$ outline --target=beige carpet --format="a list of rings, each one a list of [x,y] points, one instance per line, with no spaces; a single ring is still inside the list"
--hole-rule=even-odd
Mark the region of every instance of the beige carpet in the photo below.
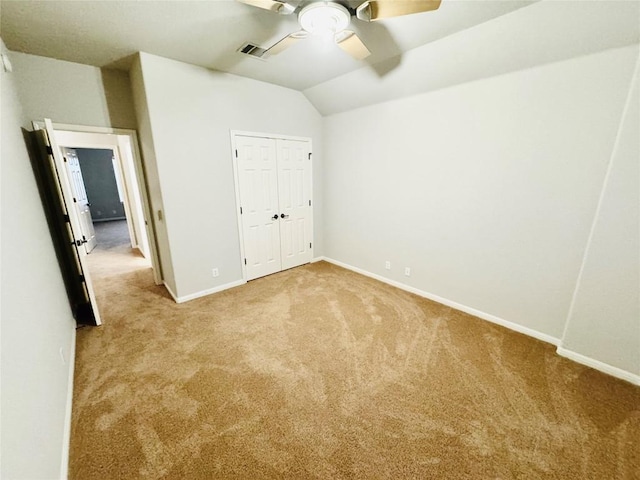
[[[640,479],[640,389],[557,356],[551,346],[326,263],[309,265],[260,279],[238,288],[179,305],[172,301],[162,287],[156,287],[143,261],[124,255],[125,250],[95,254],[92,259],[105,326],[78,330],[70,470],[72,479],[259,479],[263,478],[372,479]]]

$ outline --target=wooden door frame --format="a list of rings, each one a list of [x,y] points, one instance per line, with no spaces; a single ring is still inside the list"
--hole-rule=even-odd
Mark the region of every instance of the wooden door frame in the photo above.
[[[303,137],[280,134],[275,134],[260,132],[253,132],[238,130],[230,130],[231,148],[231,157],[233,166],[234,178],[234,184],[236,203],[236,213],[240,247],[240,260],[243,281],[247,283],[247,267],[244,263],[245,253],[242,218],[240,211],[240,191],[238,167],[236,137],[239,136],[259,138],[266,138],[276,140],[291,140],[304,142],[308,142],[312,160],[313,158],[313,145],[311,137]],[[311,214],[311,259],[315,258],[314,255],[315,241],[313,240],[314,234],[314,211],[315,203],[313,197],[313,162],[310,171],[310,199],[312,203]]]
[[[137,133],[135,130],[106,127],[87,126],[70,124],[52,123],[53,127],[55,131],[66,131],[70,132],[115,135],[125,136],[129,137],[137,183],[138,188],[142,204],[142,210],[145,218],[150,254],[150,260],[152,267],[154,282],[157,286],[163,283],[161,268],[159,260],[155,225],[152,212],[150,199],[147,184],[147,177],[142,160]],[[32,123],[44,128],[44,121],[35,121]],[[93,148],[101,148],[97,143]],[[108,149],[114,149],[114,146],[109,146]],[[121,155],[116,156],[122,161]]]

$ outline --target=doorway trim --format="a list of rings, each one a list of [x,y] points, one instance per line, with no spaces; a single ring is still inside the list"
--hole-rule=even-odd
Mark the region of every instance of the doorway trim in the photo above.
[[[313,145],[311,137],[304,137],[269,133],[244,131],[230,129],[231,149],[231,157],[233,166],[234,180],[234,186],[236,202],[236,214],[240,247],[240,260],[243,281],[247,283],[247,268],[243,261],[246,257],[243,230],[242,217],[240,209],[241,204],[240,195],[240,189],[237,156],[237,149],[236,136],[265,138],[277,140],[290,140],[308,142],[309,144],[311,159],[313,158]],[[310,238],[312,239],[311,256],[312,262],[314,257],[315,240],[313,242],[314,234],[314,213],[315,202],[313,196],[313,168],[311,168],[310,175],[310,191],[309,193],[312,207],[311,212],[312,217]]]
[[[150,260],[152,267],[154,282],[157,286],[163,284],[162,274],[159,259],[155,224],[153,218],[148,190],[148,182],[146,173],[140,151],[137,133],[135,130],[106,127],[102,127],[56,123],[52,123],[54,131],[63,131],[85,133],[127,136],[129,138],[138,188],[142,205],[150,252]],[[44,129],[44,121],[35,121],[33,123]],[[93,148],[105,148],[97,143]]]

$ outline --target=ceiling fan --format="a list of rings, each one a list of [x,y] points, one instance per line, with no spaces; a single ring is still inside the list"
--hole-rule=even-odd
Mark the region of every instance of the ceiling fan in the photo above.
[[[364,1],[354,8],[350,5],[358,2],[348,1],[340,1],[316,0],[308,2],[302,2],[298,0],[238,0],[239,2],[274,12],[283,15],[290,15],[298,11],[298,22],[301,30],[291,33],[266,49],[266,54],[273,55],[280,53],[294,44],[312,35],[317,35],[330,42],[334,42],[343,50],[357,60],[361,60],[369,56],[371,52],[353,30],[348,29],[352,17],[366,22],[435,10],[440,6],[441,0],[370,0]]]

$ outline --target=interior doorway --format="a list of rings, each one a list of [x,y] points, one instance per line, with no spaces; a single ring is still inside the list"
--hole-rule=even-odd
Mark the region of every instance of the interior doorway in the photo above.
[[[152,268],[154,282],[159,285],[162,281],[157,252],[155,233],[151,219],[146,183],[135,131],[117,129],[54,124],[47,120],[33,123],[36,130],[46,129],[50,142],[49,152],[55,162],[67,212],[67,222],[74,233],[73,242],[77,248],[78,259],[82,265],[81,281],[86,284],[90,300],[96,315],[96,324],[101,324],[99,311],[103,305],[98,305],[96,292],[93,291],[91,277],[119,273],[118,268],[131,269]]]
[[[86,236],[88,242],[85,246],[88,254],[98,245],[108,240],[102,237],[109,237],[108,242],[113,243],[115,239],[120,239],[121,243],[128,243],[131,248],[137,250],[144,258],[149,258],[149,243],[144,226],[144,216],[138,195],[132,195],[134,187],[125,188],[123,169],[128,166],[120,160],[121,153],[117,149],[99,148],[79,148],[73,141],[73,148],[58,140],[60,147],[69,169],[77,170],[71,177],[77,200],[76,207],[84,212],[82,226],[87,231]],[[113,235],[112,230],[119,233],[123,225],[125,235]]]
[[[149,223],[146,219],[143,190],[142,173],[136,167],[134,147],[130,134],[112,133],[79,132],[63,128],[58,128],[53,124],[57,144],[64,150],[73,149],[79,157],[85,188],[89,188],[90,211],[93,223],[125,219],[130,238],[131,248],[138,250],[142,256],[148,259],[156,271],[152,246],[150,240]]]

